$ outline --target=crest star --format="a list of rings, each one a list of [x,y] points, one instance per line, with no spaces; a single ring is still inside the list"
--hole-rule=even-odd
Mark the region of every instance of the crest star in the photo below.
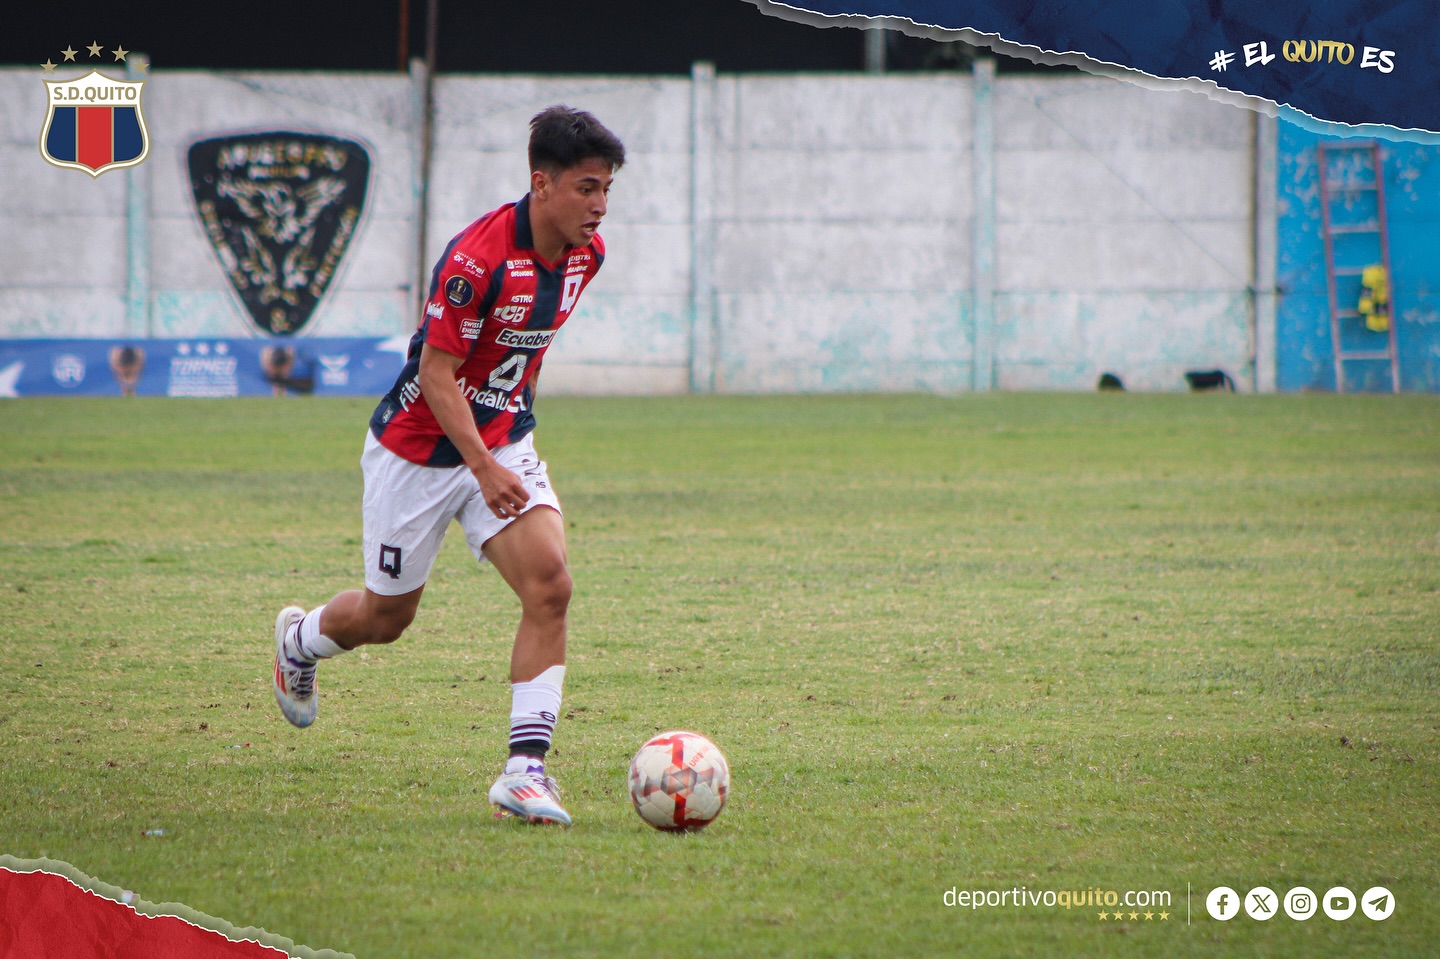
[[[127,53],[129,53],[122,46],[113,51],[114,55],[115,61],[124,61]]]
[[[102,49],[98,42],[92,41],[92,44],[85,49],[89,50],[91,58],[100,56]]]
[[[45,74],[53,74],[56,66],[54,63],[47,58],[47,61],[42,66]]]
[[[77,51],[67,45],[66,49],[62,51],[65,61],[75,61]]]

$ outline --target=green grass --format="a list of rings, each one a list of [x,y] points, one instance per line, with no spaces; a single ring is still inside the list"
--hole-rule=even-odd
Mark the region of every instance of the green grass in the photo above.
[[[363,959],[486,955],[903,956],[953,955],[1398,956],[1429,954],[1440,935],[1440,867],[1434,854],[1440,774],[1440,402],[1435,397],[994,396],[544,400],[538,440],[565,503],[575,584],[565,709],[552,762],[577,825],[564,831],[493,820],[483,802],[503,753],[515,601],[489,568],[477,572],[458,533],[447,542],[414,627],[400,642],[324,665],[320,721],[303,733],[281,721],[268,689],[274,613],[288,601],[313,605],[360,582],[358,455],[370,401],[12,401],[0,407],[0,689],[0,854],[61,860],[109,884]],[[732,802],[711,830],[677,837],[649,830],[627,805],[623,774],[631,752],[655,730],[696,727],[720,743],[734,767]],[[1218,886],[1390,888],[1398,905],[1390,920],[1209,920],[1203,896]],[[1097,909],[946,908],[949,888],[1168,890],[1169,919],[1100,921]]]

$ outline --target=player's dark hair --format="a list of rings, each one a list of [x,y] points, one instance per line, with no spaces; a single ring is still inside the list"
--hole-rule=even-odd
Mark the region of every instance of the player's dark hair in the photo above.
[[[532,118],[530,125],[529,162],[531,171],[543,170],[553,175],[593,158],[607,162],[613,171],[623,166],[626,152],[620,140],[590,113],[563,105],[556,105],[547,108]]]

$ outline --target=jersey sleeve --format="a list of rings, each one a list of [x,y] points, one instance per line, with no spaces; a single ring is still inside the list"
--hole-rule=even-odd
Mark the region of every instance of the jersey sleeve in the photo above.
[[[432,285],[431,295],[425,306],[425,342],[442,351],[462,357],[470,355],[479,339],[484,312],[488,309],[487,303],[495,297],[492,291],[498,277],[490,266],[462,252],[456,251],[445,260]]]

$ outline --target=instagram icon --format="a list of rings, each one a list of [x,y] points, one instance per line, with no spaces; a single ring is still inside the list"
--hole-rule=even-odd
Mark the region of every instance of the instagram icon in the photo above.
[[[1313,916],[1318,908],[1318,900],[1316,895],[1311,889],[1304,887],[1295,887],[1288,892],[1283,901],[1283,907],[1287,915],[1292,919],[1302,921],[1307,920]]]

